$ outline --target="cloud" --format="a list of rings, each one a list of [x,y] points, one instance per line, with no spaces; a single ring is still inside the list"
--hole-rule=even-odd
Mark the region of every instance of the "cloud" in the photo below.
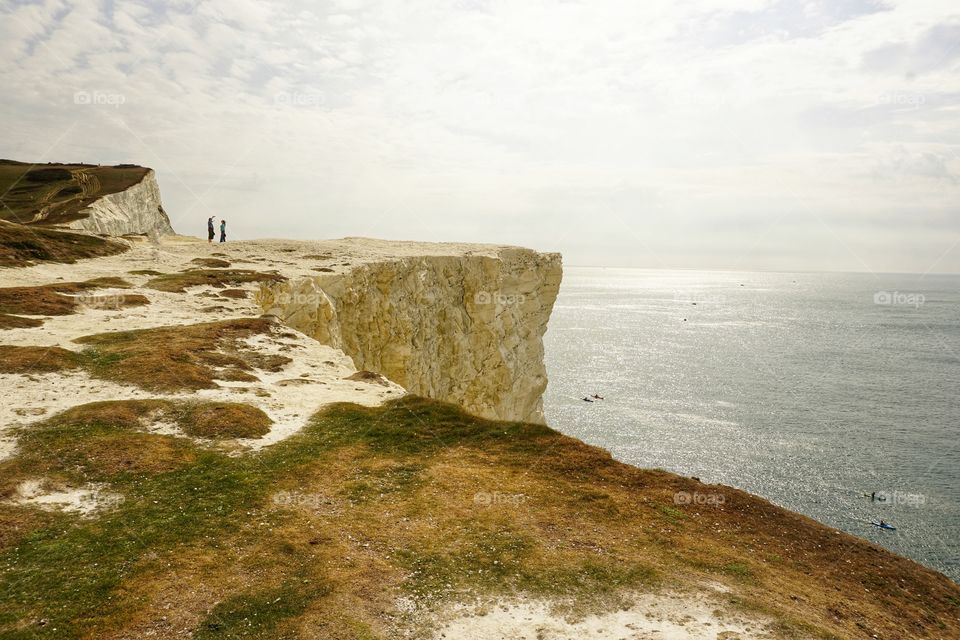
[[[960,234],[958,80],[958,22],[950,2],[729,0],[653,3],[466,0],[452,3],[276,0],[87,3],[76,0],[40,0],[0,6],[0,48],[4,54],[0,156],[40,160],[67,158],[99,162],[134,161],[156,167],[173,223],[189,230],[208,210],[229,211],[238,238],[259,235],[310,237],[346,235],[509,242],[565,251],[569,262],[651,264],[658,266],[817,268],[817,264],[864,268],[820,235],[825,225],[864,239],[861,254],[873,269],[924,271],[923,257],[890,250],[889,242],[935,243],[928,229]],[[98,104],[76,104],[77,91],[107,96]],[[960,256],[949,254],[938,266],[960,270]],[[770,257],[789,245],[789,262]]]
[[[861,64],[864,69],[875,72],[897,72],[909,77],[951,67],[956,60],[960,58],[960,20],[953,22],[933,25],[923,33],[913,42],[893,42],[865,52]]]

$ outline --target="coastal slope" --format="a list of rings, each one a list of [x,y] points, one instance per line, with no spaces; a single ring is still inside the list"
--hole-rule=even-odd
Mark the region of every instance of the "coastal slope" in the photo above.
[[[372,365],[392,362],[342,337],[367,331],[412,347],[409,363],[431,352],[415,342],[432,328],[454,343],[489,351],[496,340],[459,335],[485,329],[506,342],[540,337],[559,276],[559,258],[518,249],[477,245],[426,245],[355,239],[308,242],[265,240],[212,245],[190,237],[114,238],[108,248],[59,231],[55,241],[79,253],[32,256],[27,265],[0,270],[0,391],[9,401],[0,405],[0,636],[12,638],[423,638],[436,639],[669,637],[681,639],[824,638],[960,638],[960,587],[932,570],[736,489],[631,466],[537,422],[536,403],[501,407],[529,415],[528,421],[483,418],[457,404],[419,396]],[[308,305],[309,334],[283,321],[305,291],[326,300],[343,342],[315,340],[322,316]],[[492,312],[471,307],[486,301],[481,286],[498,298]],[[17,225],[2,226],[14,247]]]

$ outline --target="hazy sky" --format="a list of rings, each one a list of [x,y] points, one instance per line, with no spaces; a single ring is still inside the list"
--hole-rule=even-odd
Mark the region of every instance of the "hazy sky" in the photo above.
[[[518,0],[374,1],[155,0],[0,0],[0,157],[37,161],[134,162],[156,168],[167,209],[178,232],[203,235],[206,216],[227,217],[232,237],[324,238],[357,235],[402,239],[502,242],[564,252],[566,263],[660,267],[960,272],[960,5],[954,0],[688,1]]]

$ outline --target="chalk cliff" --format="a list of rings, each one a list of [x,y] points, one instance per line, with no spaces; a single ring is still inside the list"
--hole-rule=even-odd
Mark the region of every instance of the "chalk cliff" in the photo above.
[[[415,394],[457,403],[475,415],[495,419],[543,422],[542,394],[547,384],[542,341],[562,277],[561,255],[513,247],[411,243],[382,243],[381,252],[338,272],[291,279],[262,288],[258,298],[264,312],[279,316],[285,323],[349,355],[358,369],[378,372]],[[363,240],[365,248],[379,241]]]
[[[84,217],[70,223],[67,227],[108,235],[141,234],[140,233],[166,235],[175,233],[162,206],[159,188],[154,170],[148,170],[139,182],[123,190],[103,196],[79,211]]]

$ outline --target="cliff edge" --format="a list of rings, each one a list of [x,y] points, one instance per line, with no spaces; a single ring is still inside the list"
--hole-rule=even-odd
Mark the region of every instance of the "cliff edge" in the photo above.
[[[1,224],[11,250],[25,234],[35,242],[26,255],[12,253],[0,292],[0,410],[0,636],[31,638],[184,638],[490,640],[506,638],[646,638],[763,640],[960,637],[960,586],[916,563],[733,488],[622,464],[601,450],[531,422],[487,420],[450,403],[420,397],[367,367],[378,368],[438,395],[458,393],[461,406],[489,399],[501,412],[539,416],[540,340],[561,274],[559,256],[505,247],[403,243],[358,239],[312,242],[265,240],[211,245],[194,237],[120,238],[124,253],[90,235]],[[430,357],[442,359],[450,371],[432,369]],[[279,312],[312,335],[278,320]]]
[[[544,423],[542,396],[547,384],[542,341],[562,277],[561,255],[514,247],[390,242],[364,239],[342,240],[336,251],[351,250],[355,258],[349,268],[264,285],[258,297],[264,312],[279,317],[284,323],[351,356],[357,368],[379,373],[417,395],[456,403],[474,415],[494,419]]]
[[[175,233],[162,204],[155,172],[149,168],[140,181],[122,190],[99,197],[88,205],[78,211],[82,217],[68,224],[68,228],[78,229],[100,234],[117,236],[130,234],[167,235]]]
[[[132,234],[166,235],[175,233],[162,204],[155,172],[150,168],[126,164],[111,166],[51,163],[37,164],[0,159],[0,220],[34,226],[59,226],[98,234],[118,236]]]

